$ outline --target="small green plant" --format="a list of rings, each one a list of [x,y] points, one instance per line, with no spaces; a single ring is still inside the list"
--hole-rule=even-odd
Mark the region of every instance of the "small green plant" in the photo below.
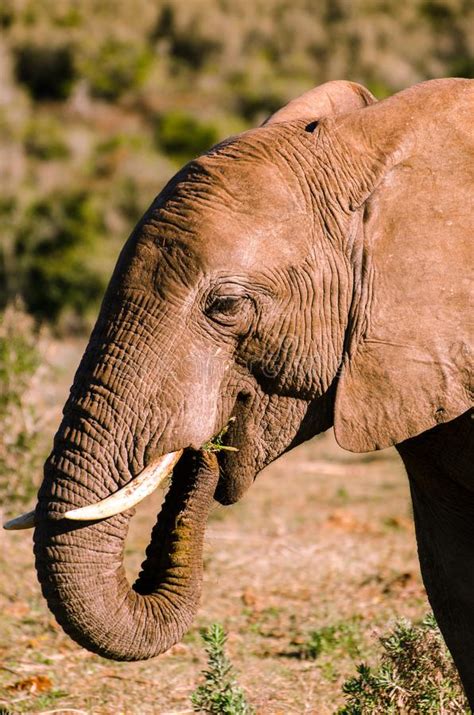
[[[405,620],[398,621],[390,632],[380,639],[382,654],[378,665],[374,668],[362,663],[357,666],[357,675],[346,681],[342,688],[346,698],[346,705],[338,710],[338,715],[388,715],[402,713],[425,713],[430,715],[438,713],[458,715],[471,713],[454,665],[433,616],[428,614],[418,625]]]
[[[298,640],[293,644],[297,647],[296,654],[299,658],[306,660],[315,660],[324,654],[330,653],[338,649],[352,657],[360,656],[360,650],[359,639],[360,635],[357,619],[326,626],[310,631],[307,636],[303,641]]]
[[[233,667],[225,653],[225,645],[227,637],[221,624],[215,623],[201,633],[208,659],[208,669],[203,671],[204,681],[190,696],[194,711],[220,715],[253,715],[256,710],[247,702],[243,691],[236,681]]]
[[[235,418],[231,418],[227,424],[217,435],[207,442],[201,447],[202,451],[213,452],[228,451],[232,451],[236,452],[239,449],[230,445],[225,445],[223,441],[230,427],[231,423],[235,421]]]

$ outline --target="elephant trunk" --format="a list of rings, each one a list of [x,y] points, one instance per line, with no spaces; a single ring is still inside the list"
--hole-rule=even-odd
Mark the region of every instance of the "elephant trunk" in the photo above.
[[[123,552],[131,511],[100,522],[82,524],[72,523],[59,517],[66,507],[75,507],[74,494],[78,491],[58,468],[58,463],[64,468],[64,460],[51,457],[47,465],[44,483],[40,492],[34,541],[37,570],[42,589],[50,608],[65,631],[81,645],[105,657],[121,660],[138,660],[153,657],[165,651],[178,641],[191,624],[199,602],[202,578],[202,549],[206,522],[218,479],[218,468],[215,456],[205,452],[186,451],[174,471],[172,481],[152,536],[140,574],[132,589],[127,582],[123,566]]]

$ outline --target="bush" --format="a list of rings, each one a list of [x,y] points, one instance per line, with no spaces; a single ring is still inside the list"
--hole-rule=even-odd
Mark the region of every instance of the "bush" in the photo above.
[[[125,134],[115,134],[96,144],[93,156],[93,163],[92,170],[97,177],[107,177],[108,181],[112,178],[121,175],[121,164],[130,157],[137,156],[139,152],[143,149],[143,138],[139,135],[131,135]],[[128,180],[131,178],[124,172],[123,180]]]
[[[449,68],[449,75],[455,77],[474,78],[474,54],[470,56],[467,54],[453,60]]]
[[[191,115],[178,111],[173,111],[159,116],[156,121],[155,140],[159,148],[166,154],[178,162],[183,163],[203,153],[218,141],[218,132],[215,126],[201,122]]]
[[[30,44],[26,44],[16,48],[14,52],[15,66],[15,74],[18,82],[26,85],[32,97],[37,100],[61,100],[67,98],[76,77],[72,48],[67,45],[54,46]]]
[[[136,182],[130,177],[125,177],[122,181],[118,183],[116,191],[117,208],[123,218],[129,226],[136,225],[147,207],[146,203],[144,203],[142,194]]]
[[[154,58],[147,47],[135,45],[112,38],[109,38],[94,52],[83,61],[81,67],[82,75],[88,82],[92,95],[110,101],[120,98],[124,93],[133,89],[137,89],[143,84]]]
[[[63,138],[60,125],[51,117],[42,117],[37,119],[32,119],[26,127],[24,138],[24,146],[27,153],[31,156],[41,160],[45,160],[63,159],[69,157],[69,149]]]
[[[29,312],[43,320],[56,321],[65,311],[69,311],[81,318],[86,318],[90,309],[95,307],[102,295],[105,283],[99,271],[89,265],[96,248],[96,244],[104,230],[102,216],[91,195],[81,190],[67,194],[49,196],[32,203],[17,220],[12,229],[8,260],[0,250],[0,277],[3,290],[0,294],[0,306],[18,294],[22,297]]]
[[[438,0],[425,0],[420,7],[420,15],[430,21],[436,26],[443,25],[443,23],[449,22],[453,17],[453,9],[443,2],[439,2]]]
[[[5,0],[0,7],[0,28],[4,29],[8,29],[13,23],[15,18],[15,12],[12,0]]]
[[[237,86],[235,100],[236,110],[244,119],[253,124],[258,124],[282,107],[286,102],[284,98],[277,92],[270,89],[255,89],[243,87],[239,89]]]
[[[162,8],[157,21],[155,29],[152,33],[151,40],[165,40],[169,47],[169,53],[173,59],[186,65],[193,70],[199,70],[214,56],[219,52],[222,46],[222,41],[217,39],[214,34],[205,32],[206,23],[198,22],[201,18],[198,12],[196,17],[191,16],[186,23],[179,23],[179,10],[175,9],[172,3],[166,3]]]
[[[470,712],[456,669],[433,617],[429,615],[420,623],[415,625],[405,620],[398,621],[390,633],[380,639],[382,654],[378,666],[374,669],[363,663],[357,667],[358,675],[347,680],[342,687],[347,700],[346,705],[338,711],[338,715],[386,715],[400,713],[424,713],[431,715],[438,713],[445,715],[466,713]]]
[[[36,491],[41,471],[40,467],[45,455],[40,440],[41,431],[37,414],[33,406],[32,391],[38,378],[41,358],[38,342],[39,337],[32,319],[17,306],[10,305],[0,316],[0,422],[2,426],[0,433],[0,503],[8,506],[13,503],[28,501]]]
[[[191,701],[195,711],[219,715],[253,715],[254,711],[253,707],[248,704],[242,689],[236,683],[233,667],[225,653],[226,634],[220,624],[215,623],[201,633],[205,645],[205,649],[208,656],[208,669],[203,671],[204,683],[198,686],[191,696]]]

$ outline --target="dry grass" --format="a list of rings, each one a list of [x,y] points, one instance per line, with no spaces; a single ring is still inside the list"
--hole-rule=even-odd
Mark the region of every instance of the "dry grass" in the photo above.
[[[0,534],[0,609],[3,615],[0,627],[0,704],[16,713],[71,712],[75,709],[96,715],[144,715],[191,711],[189,697],[206,662],[198,628],[221,621],[229,635],[227,649],[240,682],[259,715],[303,713],[331,714],[344,702],[340,686],[354,671],[354,664],[362,660],[374,663],[378,637],[396,617],[419,618],[429,609],[419,575],[406,479],[395,451],[369,455],[355,455],[339,450],[331,433],[295,449],[261,474],[242,502],[232,507],[215,507],[207,530],[204,593],[198,619],[184,641],[164,656],[144,663],[122,664],[106,661],[79,648],[57,628],[42,598],[34,572],[31,537],[27,532]],[[131,577],[137,573],[159,505],[159,495],[155,495],[142,505],[133,521],[126,549],[127,568]],[[50,430],[57,419],[81,347],[73,343],[56,344],[49,353],[62,371],[58,381],[42,385],[49,404],[56,407]],[[303,657],[310,632],[330,627],[337,632],[351,632],[350,640],[338,637],[313,660]]]

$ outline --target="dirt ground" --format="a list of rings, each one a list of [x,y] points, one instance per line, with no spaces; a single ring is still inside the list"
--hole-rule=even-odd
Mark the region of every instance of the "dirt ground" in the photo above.
[[[61,632],[47,609],[34,574],[31,532],[0,532],[0,712],[17,713],[88,713],[96,715],[167,715],[193,712],[189,698],[207,661],[198,629],[220,621],[229,634],[227,650],[248,697],[259,715],[324,714],[335,712],[344,701],[340,686],[360,661],[373,661],[378,650],[377,638],[400,616],[418,619],[429,609],[420,579],[407,483],[401,463],[394,449],[364,456],[343,452],[329,432],[289,453],[263,472],[241,502],[231,507],[215,506],[207,531],[205,554],[205,582],[201,608],[192,630],[169,653],[150,661],[130,664],[109,662],[82,649]],[[141,504],[132,523],[126,547],[127,568],[131,579],[137,573],[162,496],[157,493]],[[61,367],[60,378],[43,389],[56,413],[64,400],[80,348],[76,344],[57,350],[54,359]],[[335,636],[315,661],[305,658],[311,631],[330,627]]]

